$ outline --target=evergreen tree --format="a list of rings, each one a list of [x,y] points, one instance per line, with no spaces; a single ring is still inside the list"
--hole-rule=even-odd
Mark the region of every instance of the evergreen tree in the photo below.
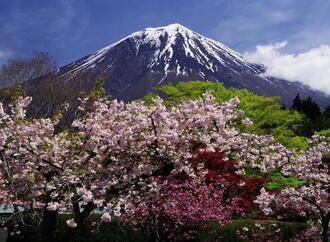
[[[328,105],[327,107],[326,105],[324,112],[323,111],[323,116],[326,118],[330,118],[330,105]]]
[[[323,114],[322,113],[320,108],[318,104],[310,97],[304,98],[306,99],[301,100],[299,94],[297,94],[297,95],[293,101],[293,105],[292,105],[291,109],[299,112],[305,116],[303,127],[301,131],[300,135],[307,136],[309,137],[313,135],[315,131],[319,131],[323,129],[326,129],[329,125],[329,119],[324,116],[326,115],[330,115],[330,107],[327,107]]]
[[[322,114],[319,105],[310,97],[308,97],[302,101],[301,108],[302,114],[303,112],[306,116],[308,118],[314,121],[320,118],[321,114]]]
[[[292,108],[292,109],[297,111],[300,112],[301,112],[301,110],[302,102],[300,98],[299,93],[298,93],[294,99],[293,101]]]

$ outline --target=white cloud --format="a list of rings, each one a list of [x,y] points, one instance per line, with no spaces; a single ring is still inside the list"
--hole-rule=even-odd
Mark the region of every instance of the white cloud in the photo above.
[[[320,45],[320,46],[298,54],[290,54],[282,53],[281,49],[287,45],[287,41],[277,43],[268,45],[257,45],[255,52],[248,52],[244,54],[246,58],[252,62],[263,64],[266,68],[266,75],[282,78],[291,81],[299,81],[315,89],[326,93],[330,95],[330,46],[326,45]]]

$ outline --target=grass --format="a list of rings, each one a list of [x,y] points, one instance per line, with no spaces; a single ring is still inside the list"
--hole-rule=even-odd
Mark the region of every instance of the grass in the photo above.
[[[296,222],[285,222],[274,220],[235,219],[234,218],[231,222],[222,226],[217,223],[210,223],[198,231],[196,242],[212,242],[210,241],[232,242],[265,241],[264,238],[278,238],[278,241],[288,241],[296,236],[299,232],[308,227],[308,223]],[[134,230],[132,227],[127,224],[123,224],[118,218],[113,218],[112,223],[101,223],[100,214],[92,214],[87,220],[81,230],[73,229],[69,228],[66,224],[66,220],[70,218],[70,215],[61,214],[58,218],[56,237],[59,239],[56,241],[89,242],[141,242],[148,241],[142,232]],[[257,228],[256,223],[265,228],[259,234],[262,238],[252,238],[252,237],[250,232]],[[242,231],[243,226],[249,228],[248,237],[244,240],[237,235],[238,230]],[[33,238],[33,241],[38,242],[40,237],[37,233]],[[0,238],[5,239],[5,234],[0,232]],[[275,233],[275,229],[280,229],[280,233]]]
[[[260,224],[265,227],[269,234],[274,233],[274,229],[273,225],[277,224],[276,228],[280,228],[282,238],[288,239],[292,238],[303,229],[307,228],[307,223],[293,222],[282,222],[275,220],[264,220],[242,219],[233,219],[232,222],[221,226],[217,223],[211,223],[207,226],[201,229],[197,238],[196,241],[202,242],[211,241],[216,241],[220,238],[222,239],[218,241],[229,242],[235,242],[244,241],[237,236],[236,231],[245,227],[254,227],[256,223]],[[92,241],[101,242],[118,242],[123,241],[128,242],[132,241],[137,242],[148,241],[141,232],[133,230],[129,225],[121,223],[118,218],[114,218],[110,224],[102,223],[98,228],[96,232],[95,228],[97,228],[90,225],[94,222],[99,222],[99,214],[93,214],[89,218],[82,231],[76,232],[72,240],[86,242]],[[61,215],[58,221],[58,234],[64,234],[69,229],[65,223],[68,218],[68,215]],[[90,231],[94,229],[94,233]],[[65,237],[61,240],[65,241]]]
[[[243,219],[233,219],[232,222],[222,226],[216,223],[212,223],[208,226],[201,230],[197,241],[202,242],[215,241],[230,242],[253,241],[257,238],[251,238],[251,233],[246,233],[250,236],[244,240],[237,235],[238,230],[242,231],[243,227],[249,228],[249,232],[250,231],[257,228],[255,224],[259,224],[266,229],[259,232],[265,235],[270,235],[274,240],[274,236],[278,236],[282,239],[279,241],[288,241],[304,229],[308,227],[308,223],[292,222],[282,222],[275,220],[265,220]],[[277,235],[275,235],[275,230],[279,228],[281,232]],[[273,226],[276,224],[276,227]]]

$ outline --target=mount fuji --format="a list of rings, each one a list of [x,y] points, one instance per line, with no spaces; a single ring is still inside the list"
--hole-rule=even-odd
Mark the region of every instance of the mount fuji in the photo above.
[[[201,35],[179,24],[172,24],[167,26],[155,28],[148,28],[134,33],[116,42],[59,69],[51,81],[37,80],[28,85],[27,92],[36,97],[37,105],[50,105],[49,96],[41,94],[45,88],[52,90],[52,95],[64,100],[72,100],[77,98],[78,94],[82,91],[88,92],[92,89],[97,78],[103,78],[106,93],[117,99],[128,101],[140,98],[152,91],[159,85],[191,80],[199,80],[221,82],[227,87],[243,88],[251,91],[256,94],[266,96],[280,96],[283,104],[290,106],[294,97],[298,93],[303,97],[310,96],[323,107],[330,104],[330,97],[299,82],[291,82],[281,79],[265,76],[265,66],[248,62],[241,54],[221,43]]]

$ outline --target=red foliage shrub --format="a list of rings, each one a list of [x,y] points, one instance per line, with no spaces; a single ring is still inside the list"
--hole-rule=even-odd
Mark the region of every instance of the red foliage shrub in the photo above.
[[[236,162],[228,159],[224,159],[223,153],[219,152],[214,152],[198,151],[196,158],[192,161],[196,168],[199,163],[204,163],[208,171],[206,179],[210,183],[211,183],[219,179],[219,177],[225,179],[228,183],[228,189],[227,193],[231,196],[237,196],[239,205],[245,212],[250,210],[254,206],[253,202],[258,194],[262,186],[266,183],[270,181],[270,179],[264,178],[246,178],[242,173],[238,172],[239,170],[236,166]]]

